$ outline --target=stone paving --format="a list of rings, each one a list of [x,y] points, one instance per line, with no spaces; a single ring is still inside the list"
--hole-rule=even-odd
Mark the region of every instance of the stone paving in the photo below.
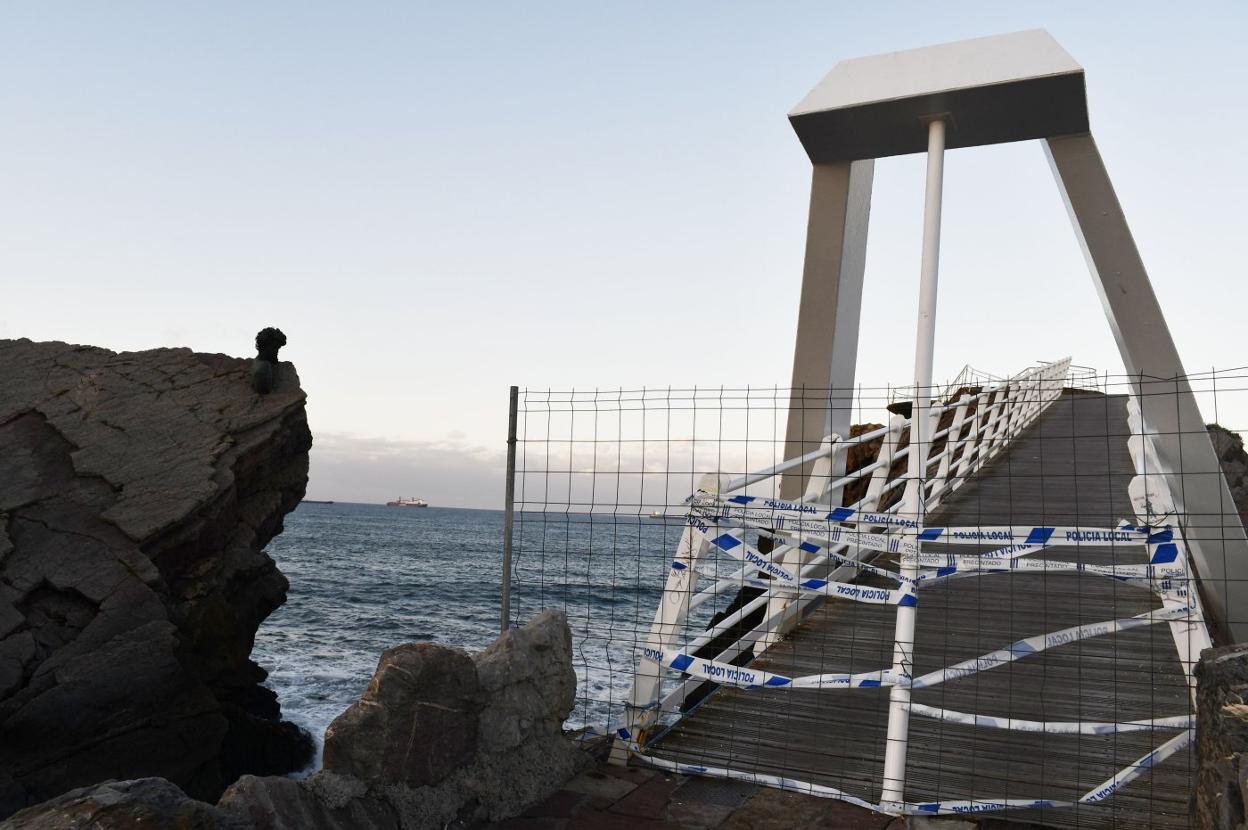
[[[1013,823],[990,818],[977,823],[955,819],[904,819],[883,815],[839,801],[777,790],[741,782],[671,774],[641,766],[622,767],[601,765],[569,781],[564,788],[516,818],[490,825],[493,830],[650,830],[658,828],[704,830],[890,830],[1040,830],[1036,825]]]

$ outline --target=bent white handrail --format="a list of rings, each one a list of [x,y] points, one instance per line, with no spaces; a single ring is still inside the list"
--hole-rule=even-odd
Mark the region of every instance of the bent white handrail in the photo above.
[[[846,441],[830,435],[817,451],[733,480],[708,475],[688,501],[689,515],[647,643],[640,656],[626,721],[618,727],[617,752],[644,753],[649,731],[664,714],[676,714],[691,691],[707,681],[750,689],[921,688],[990,669],[1073,641],[1164,622],[1169,625],[1193,694],[1192,667],[1201,649],[1210,644],[1171,491],[1171,473],[1161,467],[1136,401],[1129,401],[1130,449],[1138,474],[1129,487],[1137,518],[1114,528],[1005,527],[953,528],[921,527],[892,508],[877,509],[884,495],[908,480],[886,480],[893,463],[911,450],[897,446],[908,421],[898,415],[888,426]],[[919,588],[933,581],[1009,572],[1060,570],[1120,580],[1151,589],[1163,606],[1135,617],[1081,625],[1021,640],[982,656],[916,678],[891,666],[867,672],[789,677],[733,664],[742,653],[761,654],[806,608],[828,596],[900,606],[915,605]],[[946,436],[946,447],[917,467],[929,475],[915,483],[929,510],[1007,446],[1060,395],[1070,360],[1065,360],[1035,368],[997,386],[930,408],[932,442]],[[1080,798],[1080,804],[1102,800],[1155,764],[1188,746],[1194,732],[1191,713],[1119,723],[1032,721],[906,703],[909,714],[983,727],[1063,734],[1111,735],[1119,732],[1182,729],[1180,733]],[[927,814],[1070,805],[1074,802],[1019,799],[870,804],[839,790],[767,775],[676,763],[646,756],[650,763],[688,773],[748,778],[759,783],[842,799],[887,812]],[[765,589],[761,595],[681,648],[673,644],[691,609],[722,592],[747,584]],[[1107,544],[1134,546],[1146,555],[1141,565],[1098,566],[1026,557],[1050,547]],[[813,464],[806,493],[800,501],[758,498],[737,491],[806,464]],[[829,474],[836,453],[877,438],[884,438],[877,460],[835,481]],[[742,562],[740,570],[698,592],[699,561],[714,549]],[[764,621],[712,656],[696,654],[701,648],[765,605]],[[923,553],[922,543],[979,544],[996,538],[1005,545],[984,554]],[[839,508],[823,503],[849,482],[867,479],[867,494],[854,505]],[[863,570],[895,579],[897,588],[869,588],[846,581]],[[747,528],[765,530],[778,545],[766,554],[742,540]],[[863,561],[864,554],[897,552],[906,566],[899,572]],[[676,671],[686,679],[660,700],[663,672]],[[940,416],[954,409],[949,427],[935,432]]]
[[[928,410],[934,428],[945,411],[954,410],[952,423],[943,430],[930,429],[927,446],[946,437],[945,450],[925,460],[924,471],[936,463],[935,474],[920,483],[929,511],[998,454],[1061,394],[1070,358],[1031,368],[1007,380],[949,402],[933,404]],[[905,484],[907,478],[887,479],[893,463],[909,454],[912,448],[899,446],[911,420],[897,414],[887,426],[849,439],[830,434],[817,450],[741,477],[707,476],[699,483],[699,491],[724,497],[809,464],[815,464],[803,502],[817,505],[852,481],[868,480],[866,495],[850,508],[871,513],[892,490]],[[670,650],[688,618],[697,590],[697,566],[707,552],[710,542],[690,524],[681,535],[645,648],[655,655]],[[760,654],[793,625],[802,612],[812,607],[810,600],[774,590],[751,602],[734,617],[736,622],[766,604],[768,608],[762,623],[714,656],[720,660],[734,658],[748,648]],[[664,700],[659,699],[664,668],[643,651],[638,663],[628,704],[627,725],[631,735],[643,735],[662,713],[675,714],[690,689],[686,681]],[[837,582],[854,575],[860,551],[846,557],[850,544],[844,540],[818,555],[802,550],[800,546],[783,546],[768,557],[786,570],[807,577],[830,561],[840,564],[827,578]],[[879,438],[884,440],[877,461],[834,481],[826,473],[836,455]],[[740,586],[739,582],[720,580],[713,588],[716,593]],[[881,526],[897,511],[900,503],[880,512]],[[715,633],[726,631],[731,624],[720,623]]]

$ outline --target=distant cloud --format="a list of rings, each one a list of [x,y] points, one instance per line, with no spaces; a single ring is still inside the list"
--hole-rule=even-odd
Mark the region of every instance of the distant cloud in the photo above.
[[[683,501],[703,475],[713,471],[737,476],[746,470],[740,447],[725,448],[713,442],[676,440],[624,445],[541,441],[523,445],[518,459],[517,496],[521,509],[625,510],[645,513]],[[311,454],[311,471],[308,498],[381,504],[398,496],[418,496],[437,506],[501,509],[504,501],[506,449],[485,447],[458,438],[433,441],[402,440],[337,433],[318,433]],[[775,462],[759,453],[751,468]]]
[[[342,433],[317,433],[311,453],[311,470],[307,498],[372,503],[381,503],[401,495],[423,497],[433,505],[501,509],[503,504],[506,455],[504,448],[489,448],[467,443],[458,437],[437,441],[413,441],[374,437],[363,437]]]

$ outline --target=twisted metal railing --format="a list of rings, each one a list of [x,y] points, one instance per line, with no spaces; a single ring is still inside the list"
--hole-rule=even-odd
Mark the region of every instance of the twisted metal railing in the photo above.
[[[1191,742],[1195,725],[1191,713],[1119,722],[1035,721],[948,710],[910,702],[908,692],[991,669],[1072,642],[1163,622],[1169,624],[1190,686],[1193,661],[1209,643],[1168,484],[1135,405],[1131,403],[1131,452],[1138,474],[1130,486],[1136,518],[1112,528],[1058,527],[932,528],[917,522],[1007,447],[1059,397],[1071,367],[1067,359],[1038,367],[983,389],[960,389],[952,400],[929,407],[929,438],[917,451],[940,448],[916,466],[922,477],[889,475],[909,452],[910,419],[897,414],[887,426],[851,438],[829,435],[818,450],[736,479],[707,475],[687,502],[687,518],[645,646],[639,656],[625,722],[616,725],[617,750],[680,772],[733,778],[840,799],[885,812],[929,814],[1062,806],[1075,803],[1042,799],[957,799],[918,803],[891,801],[873,804],[836,788],[753,772],[682,763],[648,755],[647,748],[679,719],[692,692],[708,682],[750,690],[874,688],[904,690],[902,723],[895,705],[890,713],[889,740],[906,740],[910,715],[987,728],[1060,734],[1109,734],[1155,730],[1180,730],[1171,738],[1080,797],[1079,803],[1099,802]],[[789,676],[751,668],[749,664],[827,597],[913,609],[923,587],[951,579],[1033,571],[1077,573],[1147,587],[1161,599],[1162,608],[1138,616],[1080,625],[1019,640],[1001,649],[915,677],[911,644],[897,642],[895,664],[866,672]],[[693,609],[723,593],[746,585],[762,591],[685,644],[675,642]],[[1140,564],[1102,566],[1032,557],[1048,548],[1108,543],[1141,550]],[[801,500],[788,500],[751,495],[747,490],[783,475],[802,474],[806,485]],[[832,476],[839,455],[879,438],[882,443],[876,460],[843,476]],[[995,541],[1003,547],[976,555],[924,552],[924,543],[983,545]],[[741,567],[728,575],[704,574],[700,565],[713,554],[735,559]],[[865,494],[847,506],[832,503],[855,481],[866,481]],[[762,609],[763,619],[726,644],[717,641]],[[868,587],[852,581],[865,572],[887,578],[894,587]],[[775,546],[765,551],[747,542],[746,531],[762,532]],[[904,769],[891,771],[896,792],[904,789]],[[677,681],[664,695],[663,680],[672,677]],[[718,642],[713,655],[703,651]]]

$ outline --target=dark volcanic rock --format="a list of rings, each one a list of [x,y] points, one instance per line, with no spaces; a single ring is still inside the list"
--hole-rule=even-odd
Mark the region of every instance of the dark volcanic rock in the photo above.
[[[574,703],[576,679],[571,662],[571,634],[563,612],[545,611],[522,628],[509,631],[475,658],[453,648],[427,644],[401,646],[384,653],[367,692],[326,731],[325,770],[299,782],[287,778],[245,776],[227,790],[217,806],[253,823],[258,830],[412,830],[442,828],[456,821],[467,827],[511,817],[547,797],[591,762],[591,756],[562,734],[562,725]]]
[[[324,769],[366,780],[417,786],[437,783],[471,758],[476,748],[478,715],[483,701],[473,661],[465,652],[431,643],[404,644],[383,653],[371,683],[358,701],[332,722],[325,735]]]
[[[1211,424],[1207,426],[1211,440],[1242,522],[1248,527],[1248,455],[1245,451],[1242,438],[1238,433],[1228,430],[1217,424]]]
[[[180,830],[251,830],[252,825],[245,820],[205,803],[188,798],[177,786],[159,777],[125,781],[107,781],[97,785],[71,791],[44,803],[23,810],[0,825],[0,830],[143,830],[147,828],[166,828]]]
[[[0,816],[82,785],[118,778],[167,777],[195,797],[211,799],[243,772],[278,773],[302,766],[312,750],[308,737],[280,720],[275,696],[259,685],[266,673],[248,659],[257,627],[285,598],[287,582],[263,549],[305,492],[310,437],[299,380],[292,366],[282,363],[274,393],[261,398],[248,387],[249,361],[177,349],[116,354],[102,349],[21,340],[0,342],[0,684]]]
[[[1245,802],[1248,797],[1248,645],[1233,645],[1203,651],[1195,670],[1197,685],[1197,727],[1196,754],[1198,766],[1196,771],[1191,813],[1193,827],[1199,830],[1241,830],[1245,825]]]

